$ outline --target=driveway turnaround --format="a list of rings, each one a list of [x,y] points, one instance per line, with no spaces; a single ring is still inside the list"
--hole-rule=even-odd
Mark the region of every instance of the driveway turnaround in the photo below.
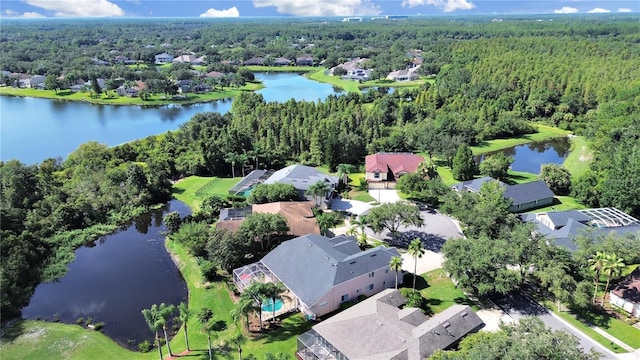
[[[375,200],[381,204],[390,203],[394,203],[402,200],[398,195],[397,190],[389,189],[369,189],[369,195],[373,197]]]

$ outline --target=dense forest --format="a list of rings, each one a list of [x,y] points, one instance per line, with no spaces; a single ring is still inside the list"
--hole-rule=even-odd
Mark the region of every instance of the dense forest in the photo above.
[[[6,21],[0,36],[0,69],[15,72],[63,75],[72,72],[114,79],[121,76],[140,77],[141,73],[124,66],[94,66],[91,58],[110,59],[117,53],[148,62],[169,43],[179,52],[206,54],[213,63],[265,55],[293,57],[309,52],[327,67],[353,57],[368,57],[370,67],[389,70],[406,66],[408,50],[423,49],[423,67],[435,77],[435,83],[393,91],[383,88],[331,97],[323,102],[266,103],[259,95],[247,93],[235,99],[230,114],[200,113],[176,131],[109,148],[99,143],[85,143],[66,159],[50,159],[31,167],[14,160],[0,164],[1,195],[0,199],[2,263],[2,320],[18,315],[38,283],[53,279],[63,271],[75,247],[170,197],[170,181],[189,175],[231,175],[233,165],[248,168],[279,168],[291,162],[327,166],[334,171],[340,163],[362,166],[364,155],[378,151],[421,151],[451,164],[458,146],[534,132],[536,123],[552,124],[588,137],[594,154],[589,172],[574,182],[573,194],[588,206],[613,206],[640,217],[640,62],[640,38],[636,17],[595,16],[579,18],[554,18],[552,22],[512,18],[496,24],[484,19],[410,19],[406,21],[365,23],[331,23],[285,20],[269,22],[150,20],[98,20],[87,27],[85,21]]]

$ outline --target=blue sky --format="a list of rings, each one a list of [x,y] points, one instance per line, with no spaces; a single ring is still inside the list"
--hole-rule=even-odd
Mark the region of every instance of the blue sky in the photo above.
[[[0,5],[0,17],[207,17],[301,16],[357,16],[384,15],[493,14],[554,14],[640,12],[640,0],[541,0],[535,1],[497,0],[238,0],[234,1],[218,0],[1,0]]]

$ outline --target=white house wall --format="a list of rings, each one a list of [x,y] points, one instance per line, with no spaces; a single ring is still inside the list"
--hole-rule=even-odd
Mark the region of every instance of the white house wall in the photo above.
[[[640,318],[640,304],[633,303],[626,300],[618,296],[611,292],[610,291],[610,295],[609,299],[610,303],[614,305],[623,309],[634,316]]]

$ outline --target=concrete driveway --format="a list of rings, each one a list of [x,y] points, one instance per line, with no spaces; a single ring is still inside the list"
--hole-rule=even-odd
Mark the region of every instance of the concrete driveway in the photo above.
[[[331,210],[336,211],[344,212],[348,212],[356,215],[360,215],[370,210],[373,206],[361,201],[355,200],[346,199],[338,198],[334,198],[331,204]]]
[[[389,189],[370,189],[368,191],[370,196],[372,196],[375,200],[381,204],[388,203],[394,203],[402,200],[398,195],[397,190]]]

